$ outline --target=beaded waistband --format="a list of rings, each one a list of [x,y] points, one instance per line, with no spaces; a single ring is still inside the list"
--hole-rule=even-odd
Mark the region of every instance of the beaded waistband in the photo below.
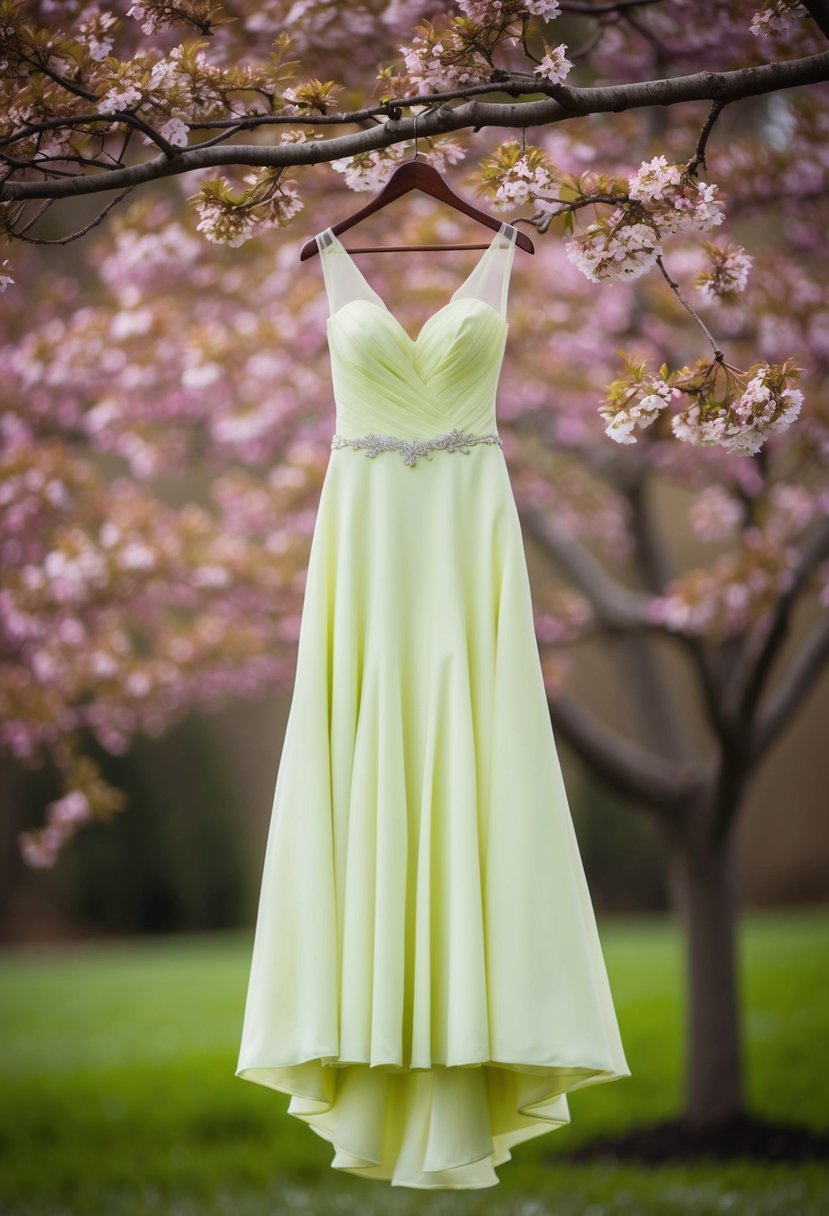
[[[496,444],[502,446],[501,437],[496,434],[479,435],[464,433],[457,429],[425,439],[407,439],[391,435],[371,432],[355,439],[348,439],[337,434],[332,437],[331,449],[349,446],[359,449],[364,448],[368,449],[364,454],[369,458],[374,458],[383,450],[397,450],[401,452],[407,465],[413,466],[419,455],[431,460],[428,452],[434,448],[451,452],[458,451],[468,455],[469,446],[480,443]]]

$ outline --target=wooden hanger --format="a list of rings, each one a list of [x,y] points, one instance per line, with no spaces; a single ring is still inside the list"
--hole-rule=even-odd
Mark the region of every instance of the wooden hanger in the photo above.
[[[443,177],[417,150],[417,120],[420,115],[414,114],[415,153],[413,158],[398,166],[378,194],[363,207],[331,227],[331,231],[336,235],[347,230],[368,216],[380,210],[396,199],[412,190],[416,189],[471,217],[489,228],[497,230],[503,221],[484,212],[454,193]],[[350,248],[348,253],[377,252],[438,251],[457,249],[487,249],[486,244],[403,245],[387,246],[362,246]],[[315,236],[301,247],[300,260],[306,260],[319,252]],[[533,243],[529,236],[517,230],[515,243],[531,254],[535,252]]]

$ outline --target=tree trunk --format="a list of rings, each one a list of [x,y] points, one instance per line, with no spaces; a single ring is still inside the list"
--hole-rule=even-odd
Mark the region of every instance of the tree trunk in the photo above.
[[[21,885],[27,877],[26,865],[20,854],[17,833],[22,830],[24,817],[25,775],[20,764],[0,750],[0,943],[10,939],[10,924],[15,901]]]
[[[745,1113],[737,973],[737,927],[735,817],[719,843],[672,839],[668,854],[669,875],[674,906],[683,930],[683,940],[686,948],[687,1042],[684,1122],[695,1127],[710,1125]]]

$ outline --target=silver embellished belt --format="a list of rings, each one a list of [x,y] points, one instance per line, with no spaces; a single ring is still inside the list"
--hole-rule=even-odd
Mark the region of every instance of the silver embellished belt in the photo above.
[[[419,455],[431,460],[429,453],[433,448],[452,452],[457,451],[468,454],[469,446],[480,443],[498,444],[503,447],[501,437],[496,434],[479,435],[464,433],[457,429],[425,439],[407,439],[391,435],[371,432],[356,439],[348,439],[337,434],[332,437],[331,449],[347,446],[369,449],[365,453],[368,458],[374,458],[383,450],[397,450],[404,454],[404,463],[413,467]]]

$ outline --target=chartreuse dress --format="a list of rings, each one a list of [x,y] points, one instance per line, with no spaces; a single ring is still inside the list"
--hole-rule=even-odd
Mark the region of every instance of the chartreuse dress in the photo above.
[[[327,328],[337,420],[310,551],[293,691],[269,827],[236,1076],[290,1094],[287,1110],[333,1144],[333,1168],[416,1188],[479,1188],[494,1185],[513,1145],[569,1123],[567,1092],[629,1075],[559,763],[544,688],[519,518],[496,425],[496,391],[507,338],[506,299],[517,230],[504,223],[468,278],[412,340],[329,228],[317,238],[330,306]]]

